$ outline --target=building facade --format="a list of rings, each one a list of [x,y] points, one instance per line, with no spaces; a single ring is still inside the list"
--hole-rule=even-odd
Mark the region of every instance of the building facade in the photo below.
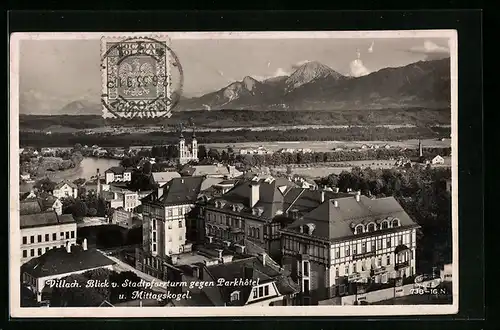
[[[132,169],[126,168],[119,166],[115,166],[117,167],[112,167],[105,171],[105,183],[108,184],[114,182],[129,182],[131,181]]]
[[[393,197],[372,199],[358,194],[352,196],[326,200],[312,211],[297,215],[294,222],[281,231],[283,266],[290,271],[301,288],[302,304],[315,304],[319,301],[343,294],[351,283],[386,283],[391,279],[411,276],[416,274],[416,231],[419,226],[411,219]]]
[[[68,243],[73,245],[76,244],[77,225],[72,215],[68,214],[59,214],[52,210],[44,210],[37,206],[38,200],[21,202],[20,217],[21,243],[20,241],[21,251],[21,263],[24,263],[32,259],[40,256],[52,249],[62,247]]]
[[[149,253],[153,256],[166,257],[185,252],[191,250],[191,243],[187,243],[186,236],[186,216],[195,205],[204,177],[187,177],[185,178],[174,178],[169,183],[153,192],[142,200],[143,210],[143,250]]]
[[[190,146],[186,145],[186,141],[182,133],[182,131],[180,137],[178,144],[179,154],[179,164],[182,165],[186,164],[189,162],[194,161],[198,162],[198,145],[194,129],[193,131],[192,138]]]
[[[56,185],[53,191],[53,196],[57,198],[65,198],[70,197],[77,198],[78,196],[78,188],[74,183],[67,181],[62,181]]]

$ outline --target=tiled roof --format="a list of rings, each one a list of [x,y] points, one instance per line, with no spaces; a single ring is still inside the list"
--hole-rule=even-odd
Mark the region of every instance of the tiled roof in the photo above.
[[[339,205],[336,207],[333,200],[325,199],[325,202],[304,215],[301,219],[294,221],[291,225],[286,228],[286,231],[300,232],[300,227],[307,224],[314,224],[314,229],[311,235],[327,240],[332,241],[354,235],[354,226],[358,224],[362,224],[366,225],[371,222],[380,223],[381,220],[391,217],[399,219],[401,226],[416,226],[416,224],[408,215],[394,197],[390,197],[375,199],[371,199],[365,196],[361,196],[358,202],[354,196],[335,199]]]
[[[171,171],[173,172],[154,172],[152,173],[153,179],[156,182],[169,182],[171,179],[181,177],[181,175],[177,172]]]
[[[201,187],[200,188],[201,191],[204,191],[209,188],[219,183],[224,180],[220,178],[205,178],[202,183]]]
[[[252,209],[250,206],[251,184],[259,184],[259,200],[253,208],[262,208],[261,217],[271,219],[276,215],[278,211],[282,211],[284,204],[286,194],[293,188],[297,186],[295,184],[286,179],[281,178],[277,178],[272,180],[261,179],[257,182],[246,180],[240,182],[233,188],[221,197],[211,202],[211,206],[215,206],[215,201],[224,201],[227,203],[224,207],[227,211],[231,211],[232,204],[239,204],[243,206],[242,213],[252,214]]]
[[[121,166],[114,166],[116,167],[112,167],[106,170],[105,173],[107,173],[111,172],[115,174],[123,174],[125,172],[132,172],[132,169],[128,168],[125,168]]]
[[[20,215],[24,215],[35,214],[40,213],[44,211],[44,207],[43,206],[38,198],[34,199],[29,199],[21,201],[20,202]]]
[[[67,252],[65,247],[52,249],[48,251],[44,254],[37,258],[32,259],[26,263],[22,265],[22,272],[26,272],[36,278],[39,278],[54,275],[71,273],[79,271],[113,265],[115,262],[104,255],[96,249],[89,249],[85,251],[80,245],[72,245],[70,254]]]
[[[65,185],[67,184],[68,185],[73,189],[77,189],[77,186],[73,183],[69,181],[65,180],[62,181],[57,184],[56,185],[54,189],[60,189]]]
[[[174,178],[163,186],[160,190],[163,189],[163,193],[159,199],[158,196],[158,190],[155,190],[141,201],[144,203],[149,203],[159,205],[164,205],[191,204],[195,203],[198,198],[204,178],[202,177],[182,177],[180,178]]]
[[[20,229],[27,228],[49,226],[53,225],[71,223],[76,222],[71,214],[66,214],[58,215],[55,211],[51,210],[51,211],[20,215]]]

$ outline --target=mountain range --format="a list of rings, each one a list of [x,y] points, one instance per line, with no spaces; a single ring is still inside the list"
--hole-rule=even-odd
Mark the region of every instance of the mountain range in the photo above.
[[[250,76],[246,76],[242,81],[234,82],[219,90],[202,96],[183,100],[178,106],[177,110],[194,110],[237,109],[260,110],[324,110],[347,109],[364,109],[414,107],[434,108],[439,107],[446,107],[450,105],[450,58],[430,61],[422,61],[396,68],[386,68],[361,77],[344,76],[324,64],[317,62],[309,62],[304,64],[289,76],[281,76],[259,81]]]
[[[395,68],[385,68],[367,75],[359,77],[344,76],[324,64],[314,61],[304,63],[288,76],[274,77],[260,81],[250,76],[246,76],[240,81],[236,81],[216,91],[198,97],[188,98],[182,97],[174,111],[232,109],[251,110],[323,110],[401,108],[407,107],[440,108],[450,106],[450,58],[436,60],[422,61]],[[93,100],[77,100],[69,102],[58,110],[51,110],[49,114],[101,114],[101,105]],[[41,111],[33,111],[37,103],[20,95],[20,113],[36,113]]]

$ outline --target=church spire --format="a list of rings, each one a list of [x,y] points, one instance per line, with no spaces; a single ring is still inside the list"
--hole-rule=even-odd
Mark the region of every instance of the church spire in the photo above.
[[[196,134],[194,126],[192,129],[192,138],[195,139],[196,138]]]

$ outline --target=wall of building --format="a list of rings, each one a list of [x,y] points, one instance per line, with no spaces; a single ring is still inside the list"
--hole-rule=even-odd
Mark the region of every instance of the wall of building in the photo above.
[[[58,198],[62,198],[69,197],[77,198],[77,193],[78,193],[77,189],[73,189],[73,188],[66,184],[59,189],[55,189],[53,192],[53,195]]]
[[[77,227],[76,223],[69,223],[67,224],[60,224],[56,225],[21,229],[21,263],[24,263],[35,257],[39,256],[51,249],[59,247],[64,247],[67,241],[72,245],[76,244],[76,235]],[[31,243],[31,239],[33,237],[35,243]],[[56,238],[54,240],[54,233]]]

